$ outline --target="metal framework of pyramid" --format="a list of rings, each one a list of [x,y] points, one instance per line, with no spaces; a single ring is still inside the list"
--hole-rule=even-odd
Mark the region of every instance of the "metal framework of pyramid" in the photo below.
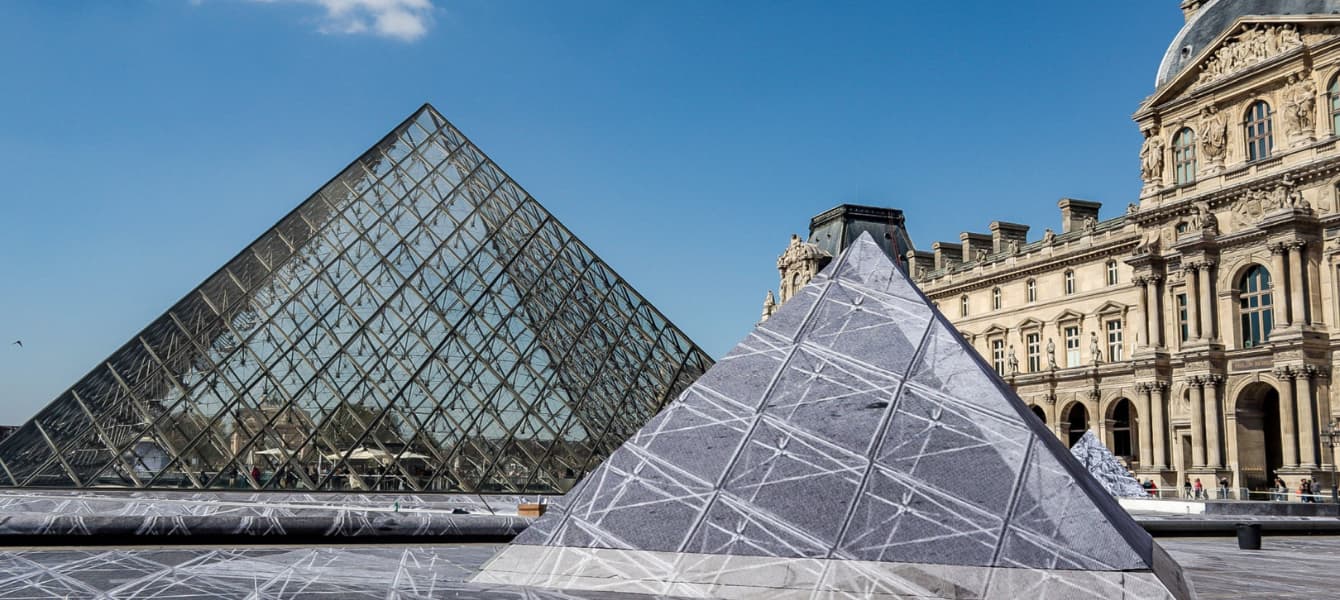
[[[1088,430],[1070,449],[1072,454],[1076,459],[1098,483],[1112,495],[1118,497],[1148,498],[1148,493],[1120,462],[1117,458],[1100,440],[1094,430]]]
[[[568,494],[564,506],[541,517],[483,568],[475,582],[717,598],[803,597],[808,598],[1162,598],[1191,596],[1178,567],[1079,464],[865,234],[859,240]]]
[[[101,486],[333,490],[366,489],[547,493],[563,493],[709,367],[710,359],[431,106],[426,105],[0,444],[0,486]]]

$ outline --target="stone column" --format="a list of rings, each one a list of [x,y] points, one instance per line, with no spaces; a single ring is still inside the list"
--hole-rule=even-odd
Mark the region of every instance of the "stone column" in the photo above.
[[[1295,418],[1295,398],[1293,388],[1294,369],[1287,367],[1282,367],[1274,371],[1275,376],[1279,379],[1281,386],[1279,391],[1280,401],[1279,407],[1283,462],[1286,468],[1296,467],[1298,463],[1297,429]]]
[[[1155,465],[1153,454],[1153,442],[1152,429],[1155,418],[1152,399],[1153,390],[1150,383],[1141,383],[1136,385],[1140,402],[1138,417],[1138,449],[1140,466],[1147,469]]]
[[[1215,263],[1211,261],[1202,261],[1199,266],[1199,278],[1198,285],[1200,297],[1200,311],[1201,325],[1200,330],[1204,339],[1213,339],[1217,337],[1214,325],[1215,302],[1213,298],[1212,271]]]
[[[1201,339],[1200,319],[1198,306],[1200,295],[1199,287],[1198,267],[1197,263],[1183,263],[1184,280],[1187,284],[1187,292],[1188,326],[1189,330],[1188,341],[1193,341]]]
[[[1203,410],[1206,436],[1205,437],[1207,467],[1216,468],[1221,468],[1223,463],[1220,445],[1220,433],[1219,384],[1224,378],[1220,375],[1210,375],[1205,378],[1203,397]]]
[[[1139,333],[1142,345],[1147,346],[1154,346],[1151,335],[1153,328],[1152,324],[1153,320],[1150,313],[1149,290],[1150,285],[1148,279],[1144,277],[1136,277],[1133,281],[1135,285],[1139,288],[1138,306],[1143,320]]]
[[[1166,451],[1166,424],[1164,416],[1165,398],[1165,392],[1168,386],[1166,382],[1156,382],[1151,385],[1151,398],[1152,402],[1151,411],[1153,430],[1153,465],[1160,469],[1166,469],[1168,465]]]
[[[1311,381],[1316,372],[1316,368],[1311,365],[1305,365],[1296,374],[1298,417],[1298,437],[1300,460],[1300,466],[1308,468],[1315,468],[1317,464],[1316,440],[1317,434],[1314,422],[1315,406],[1313,398]]]
[[[1192,468],[1201,468],[1205,466],[1205,417],[1203,401],[1203,393],[1204,377],[1200,376],[1188,377],[1191,395],[1191,404],[1190,408],[1192,420],[1191,432],[1192,438]]]
[[[1305,270],[1303,265],[1305,260],[1304,251],[1305,242],[1297,241],[1289,244],[1291,252],[1289,259],[1290,265],[1289,296],[1292,316],[1291,325],[1303,326],[1309,323],[1305,307],[1306,293],[1305,286],[1303,285]]]
[[[1287,251],[1287,245],[1280,243],[1275,243],[1268,246],[1271,255],[1271,281],[1273,306],[1278,309],[1274,315],[1277,322],[1284,327],[1289,327],[1292,323],[1290,312],[1290,304],[1286,299],[1290,296],[1287,281],[1287,274],[1285,270],[1284,256]]]
[[[1151,319],[1153,331],[1152,338],[1156,346],[1161,347],[1165,346],[1163,316],[1163,302],[1160,290],[1161,286],[1162,276],[1158,275],[1152,275],[1148,278],[1150,283],[1148,288],[1149,302],[1152,308],[1153,317]]]

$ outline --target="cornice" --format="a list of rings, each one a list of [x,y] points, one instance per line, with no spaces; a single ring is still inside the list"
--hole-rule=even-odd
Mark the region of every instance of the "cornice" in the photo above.
[[[1300,187],[1340,173],[1340,155],[1318,159],[1280,171],[1261,174],[1249,179],[1210,191],[1186,197],[1169,204],[1164,204],[1158,207],[1140,210],[1127,215],[1128,220],[1140,227],[1160,224],[1164,221],[1187,214],[1194,205],[1202,202],[1207,203],[1211,209],[1220,208],[1248,192],[1271,187],[1286,176],[1292,178]],[[1294,150],[1293,152],[1307,151],[1319,146],[1338,141],[1333,136],[1307,146]]]
[[[1140,236],[1131,233],[1128,237],[1105,241],[1102,245],[1095,245],[1072,253],[1055,256],[1041,262],[1006,269],[968,281],[949,284],[942,288],[935,288],[936,280],[918,283],[926,295],[933,298],[957,295],[963,292],[986,288],[1002,282],[1038,274],[1068,266],[1072,266],[1092,261],[1096,258],[1121,255],[1124,251],[1131,250],[1140,242]]]

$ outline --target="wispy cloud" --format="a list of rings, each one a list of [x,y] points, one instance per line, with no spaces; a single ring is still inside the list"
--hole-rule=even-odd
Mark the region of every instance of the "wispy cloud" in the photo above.
[[[316,19],[318,31],[328,34],[369,34],[409,42],[416,41],[424,36],[432,24],[433,0],[255,0],[262,3],[277,4],[282,3],[310,5],[322,9],[325,13]]]

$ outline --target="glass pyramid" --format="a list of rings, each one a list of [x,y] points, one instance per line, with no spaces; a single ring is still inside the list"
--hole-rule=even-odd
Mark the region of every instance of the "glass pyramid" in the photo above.
[[[711,365],[708,357],[432,107],[425,106],[0,444],[0,485],[434,491],[560,493],[568,489]]]

